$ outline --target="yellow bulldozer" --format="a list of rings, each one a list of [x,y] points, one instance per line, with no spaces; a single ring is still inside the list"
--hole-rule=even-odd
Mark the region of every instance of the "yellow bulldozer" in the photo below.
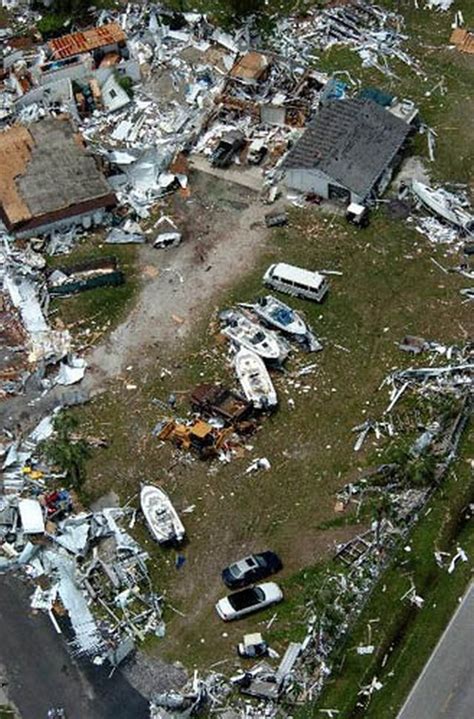
[[[201,457],[208,457],[214,455],[222,448],[226,441],[234,433],[234,428],[231,426],[219,429],[200,419],[194,420],[187,424],[171,418],[164,420],[154,433],[157,438],[164,441],[170,441],[178,447],[187,450],[196,450]]]

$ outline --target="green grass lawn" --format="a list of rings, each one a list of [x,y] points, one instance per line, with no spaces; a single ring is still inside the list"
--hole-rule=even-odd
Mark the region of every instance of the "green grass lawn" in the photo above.
[[[151,437],[151,429],[163,413],[152,402],[153,398],[166,399],[171,391],[178,395],[178,415],[188,412],[187,394],[197,381],[221,380],[231,385],[236,381],[226,359],[227,349],[219,339],[213,310],[177,355],[163,355],[158,366],[136,376],[133,368],[112,391],[79,410],[84,431],[110,437],[110,448],[95,452],[90,462],[86,490],[90,498],[114,488],[125,501],[137,493],[140,481],[156,481],[166,487],[179,509],[195,504],[195,512],[183,516],[190,541],[183,551],[187,562],[179,572],[174,567],[175,554],[154,548],[143,529],[140,537],[153,554],[155,578],[173,606],[187,617],[167,611],[168,637],[154,649],[173,659],[180,658],[187,666],[208,665],[233,656],[233,646],[244,631],[259,628],[271,612],[228,628],[214,616],[213,604],[225,591],[218,578],[221,567],[245,551],[271,547],[282,554],[286,566],[282,578],[289,606],[277,610],[281,617],[268,637],[281,649],[300,619],[300,586],[292,577],[329,556],[334,541],[350,537],[360,526],[345,526],[334,512],[334,493],[378,455],[370,441],[365,454],[353,455],[351,427],[369,416],[377,417],[387,402],[387,394],[376,389],[392,367],[412,362],[394,344],[407,332],[451,342],[458,340],[459,324],[469,327],[470,309],[459,302],[457,291],[462,282],[456,275],[443,275],[432,263],[433,247],[402,223],[389,221],[380,210],[367,231],[359,232],[340,219],[323,216],[316,211],[294,210],[288,228],[274,232],[273,247],[252,274],[237,283],[220,305],[221,309],[236,301],[248,301],[261,291],[261,273],[270,261],[282,259],[310,267],[341,270],[344,276],[332,278],[329,296],[323,306],[291,300],[305,315],[326,345],[317,357],[298,353],[288,364],[288,373],[311,361],[318,365],[315,374],[300,379],[311,388],[307,394],[289,383],[297,381],[288,374],[274,375],[281,400],[279,412],[263,421],[259,432],[247,441],[254,448],[228,465],[192,461]],[[245,469],[255,456],[267,456],[273,465],[269,473],[246,476]],[[126,383],[138,384],[138,390],[126,391]],[[172,373],[161,378],[162,367]],[[288,405],[288,398],[295,400],[294,410]]]
[[[53,299],[50,304],[50,315],[52,322],[60,322],[70,329],[78,344],[95,344],[104,334],[114,328],[130,309],[134,298],[139,288],[140,280],[137,265],[137,248],[133,245],[105,245],[102,234],[92,234],[75,246],[68,255],[49,257],[48,262],[50,267],[67,267],[83,261],[113,256],[117,258],[119,266],[125,276],[125,284],[115,287],[100,287],[67,297]]]

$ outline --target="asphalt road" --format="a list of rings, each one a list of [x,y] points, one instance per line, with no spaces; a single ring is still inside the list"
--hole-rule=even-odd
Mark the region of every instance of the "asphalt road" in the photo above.
[[[473,719],[474,715],[474,582],[470,587],[419,678],[399,714],[397,719]]]
[[[88,663],[80,666],[69,656],[64,637],[56,633],[47,615],[40,613],[33,615],[29,603],[31,587],[12,575],[2,575],[0,579],[0,663],[3,675],[8,681],[6,692],[10,700],[15,704],[23,719],[46,719],[48,709],[54,706],[65,708],[67,719],[149,719],[148,703],[117,670],[109,680],[109,669],[94,666]]]

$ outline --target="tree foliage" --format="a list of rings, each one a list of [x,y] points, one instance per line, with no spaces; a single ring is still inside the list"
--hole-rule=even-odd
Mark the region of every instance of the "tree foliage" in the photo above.
[[[53,422],[55,432],[52,438],[44,442],[42,448],[44,454],[48,461],[60,468],[60,470],[66,473],[66,479],[72,488],[77,491],[80,490],[85,479],[85,463],[90,454],[87,443],[81,439],[73,439],[72,435],[78,426],[78,422],[76,418],[69,414],[61,413],[56,416]]]

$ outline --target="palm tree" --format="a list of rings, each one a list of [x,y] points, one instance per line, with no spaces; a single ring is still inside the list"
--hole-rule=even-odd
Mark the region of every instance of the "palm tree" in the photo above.
[[[45,441],[42,448],[47,459],[66,473],[66,478],[73,489],[80,490],[85,478],[85,463],[90,455],[90,453],[87,443],[81,439],[76,440],[72,438],[72,434],[78,428],[78,421],[73,415],[62,413],[56,416],[53,422],[54,432],[52,439]]]

